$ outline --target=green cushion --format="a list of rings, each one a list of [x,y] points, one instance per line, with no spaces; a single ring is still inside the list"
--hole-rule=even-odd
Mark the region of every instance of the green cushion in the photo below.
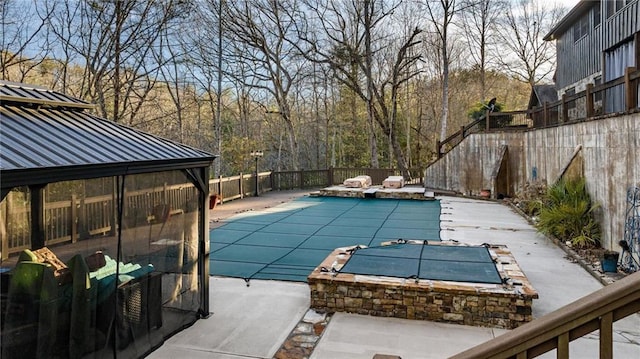
[[[28,249],[24,249],[20,254],[18,260],[18,262],[37,262],[37,258],[35,254],[30,250]]]

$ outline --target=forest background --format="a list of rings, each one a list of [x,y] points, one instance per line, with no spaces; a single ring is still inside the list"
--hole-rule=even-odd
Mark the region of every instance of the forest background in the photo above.
[[[43,86],[97,104],[94,113],[109,120],[218,154],[212,173],[213,177],[252,171],[251,151],[264,151],[261,168],[275,170],[322,169],[333,167],[395,167],[408,176],[408,168],[423,168],[435,158],[435,144],[471,121],[469,113],[496,97],[503,111],[526,109],[533,85],[552,82],[556,44],[541,40],[569,9],[541,0],[163,0],[0,0],[2,23],[0,66],[2,80]]]

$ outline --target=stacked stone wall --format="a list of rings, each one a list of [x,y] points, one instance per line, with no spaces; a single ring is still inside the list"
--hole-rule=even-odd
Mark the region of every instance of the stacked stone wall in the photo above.
[[[478,293],[471,295],[467,292],[455,289],[456,285],[448,289],[443,284],[437,291],[432,288],[419,288],[419,285],[390,285],[386,283],[364,283],[335,281],[330,278],[308,278],[311,291],[311,307],[317,311],[336,312],[345,312],[376,316],[435,321],[476,326],[512,329],[532,320],[532,298],[509,294],[500,295],[496,293]]]

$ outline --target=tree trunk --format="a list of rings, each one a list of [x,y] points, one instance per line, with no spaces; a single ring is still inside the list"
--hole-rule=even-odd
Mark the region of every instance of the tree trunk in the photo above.
[[[444,141],[447,136],[448,115],[449,95],[449,63],[447,47],[447,26],[444,26],[443,31],[443,45],[442,49],[443,55],[443,67],[442,90],[442,103],[441,124],[440,141]]]
[[[374,169],[379,167],[377,144],[377,140],[375,134],[375,130],[373,108],[373,95],[372,62],[371,39],[371,0],[364,0],[365,42],[365,74],[367,85],[367,118],[370,132],[369,135],[371,165]]]
[[[291,162],[290,162],[292,170],[297,171],[299,166],[298,157],[298,140],[296,139],[296,135],[295,131],[293,127],[293,123],[287,114],[283,113],[282,118],[287,128],[287,133],[289,140],[289,150],[291,158]]]
[[[410,181],[412,178],[404,155],[400,145],[397,139],[395,132],[390,132],[391,141],[397,163],[398,170],[400,171],[405,180]]]

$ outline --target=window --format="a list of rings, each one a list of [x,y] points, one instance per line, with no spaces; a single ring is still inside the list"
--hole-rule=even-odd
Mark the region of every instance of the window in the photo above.
[[[580,20],[575,23],[573,27],[574,41],[578,41],[579,40],[583,37],[587,35],[588,31],[589,17],[587,16],[583,16]]]
[[[606,81],[610,81],[623,76],[627,67],[636,67],[636,61],[635,56],[636,50],[635,41],[630,40],[611,50],[604,52],[604,58],[605,72],[604,76]]]
[[[636,67],[636,50],[635,41],[631,40],[613,49],[604,52],[604,66],[603,81],[606,82],[622,77],[627,67]],[[624,111],[625,107],[625,94],[623,85],[618,85],[605,91],[604,98],[604,107],[606,113]]]
[[[607,18],[608,18],[614,15],[615,13],[623,8],[625,4],[625,0],[610,0],[606,1],[606,7],[607,13],[606,11]]]
[[[601,21],[601,6],[600,2],[598,2],[594,5],[592,15],[593,13],[593,26],[594,28],[600,25]]]
[[[633,0],[620,0],[616,1],[616,11],[618,11],[622,9],[624,7],[625,3],[627,4],[631,2]]]

